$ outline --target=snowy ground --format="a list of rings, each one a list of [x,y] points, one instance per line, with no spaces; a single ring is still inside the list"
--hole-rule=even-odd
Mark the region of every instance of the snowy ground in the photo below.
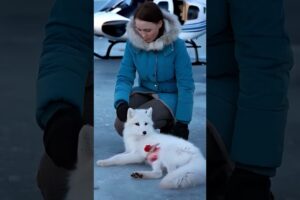
[[[110,200],[129,199],[140,199],[148,197],[154,200],[165,200],[170,199],[174,200],[181,199],[200,200],[205,199],[207,189],[203,186],[184,190],[175,190],[167,191],[159,188],[159,180],[135,180],[130,177],[131,173],[136,170],[146,169],[150,170],[150,166],[142,165],[135,165],[119,166],[104,168],[100,168],[95,165],[94,172],[94,200]],[[124,150],[122,139],[116,132],[113,127],[115,116],[115,110],[113,107],[113,94],[115,81],[115,77],[119,67],[120,59],[111,60],[95,59],[94,63],[95,83],[94,99],[95,109],[94,156],[94,160],[106,158]],[[197,145],[205,155],[206,144],[205,146],[205,133],[206,97],[205,74],[206,66],[193,66],[194,77],[196,88],[195,93],[193,119],[190,125],[190,141]],[[121,45],[115,49],[114,54],[122,55],[123,46]],[[95,48],[99,47],[103,48],[103,42],[95,39]]]

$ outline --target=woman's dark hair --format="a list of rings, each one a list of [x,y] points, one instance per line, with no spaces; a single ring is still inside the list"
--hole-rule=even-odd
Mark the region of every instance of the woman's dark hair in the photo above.
[[[161,20],[163,24],[159,32],[159,36],[161,36],[163,34],[164,30],[164,23],[163,18],[164,20],[163,14],[161,10],[158,6],[158,5],[150,1],[147,1],[138,6],[138,7],[135,12],[134,17],[134,19],[139,19],[145,21],[154,23],[158,23]]]

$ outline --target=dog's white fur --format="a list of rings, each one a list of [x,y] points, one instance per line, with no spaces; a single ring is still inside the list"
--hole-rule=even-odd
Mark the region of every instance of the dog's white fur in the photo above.
[[[79,133],[78,146],[78,157],[76,166],[75,170],[71,172],[69,182],[69,191],[66,197],[66,200],[93,200],[93,127],[88,125],[84,125]]]
[[[153,145],[158,144],[159,148],[158,159],[151,163],[152,171],[140,171],[134,172],[131,176],[135,178],[141,178],[148,179],[161,178],[163,175],[163,169],[167,169],[167,175],[161,180],[160,185],[162,188],[169,189],[183,188],[190,187],[205,183],[206,179],[206,162],[204,157],[198,148],[191,143],[178,137],[162,134],[154,130],[152,118],[152,108],[146,109],[136,109],[136,110],[129,108],[127,115],[127,119],[123,133],[123,137],[125,146],[125,152],[111,157],[104,160],[99,160],[95,163],[99,166],[104,167],[114,165],[122,165],[134,163],[141,163],[145,161],[148,153],[143,150],[146,145]]]

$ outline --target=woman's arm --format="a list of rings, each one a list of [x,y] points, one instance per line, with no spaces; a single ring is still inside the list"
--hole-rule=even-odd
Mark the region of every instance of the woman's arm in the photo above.
[[[46,126],[47,122],[56,111],[67,106],[72,105],[82,111],[84,91],[88,71],[92,70],[93,64],[93,26],[92,21],[93,17],[92,8],[92,2],[81,0],[75,4],[70,0],[57,0],[53,7],[46,28],[46,36],[44,40],[42,53],[40,58],[40,62],[37,83],[37,104],[36,117],[39,125],[42,129]]]
[[[129,102],[129,96],[131,92],[133,84],[134,84],[136,70],[133,59],[132,52],[133,54],[131,47],[132,49],[131,43],[127,42],[124,55],[121,62],[119,71],[117,77],[115,89],[114,100],[114,105],[115,109],[118,106],[119,102],[124,101]]]
[[[175,116],[176,120],[182,122],[189,123],[192,118],[193,102],[194,88],[195,90],[193,75],[192,70],[192,66],[190,61],[190,57],[188,54],[185,44],[183,40],[178,39],[175,43],[175,47],[176,55],[174,63],[175,63],[175,69],[176,77],[178,92],[178,98],[176,111]]]

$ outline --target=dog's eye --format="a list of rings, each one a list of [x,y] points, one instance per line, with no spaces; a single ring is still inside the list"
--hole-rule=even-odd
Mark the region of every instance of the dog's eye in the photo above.
[[[145,126],[148,125],[147,121],[146,123],[145,121]]]
[[[141,125],[139,123],[135,123],[136,127],[137,126]]]

